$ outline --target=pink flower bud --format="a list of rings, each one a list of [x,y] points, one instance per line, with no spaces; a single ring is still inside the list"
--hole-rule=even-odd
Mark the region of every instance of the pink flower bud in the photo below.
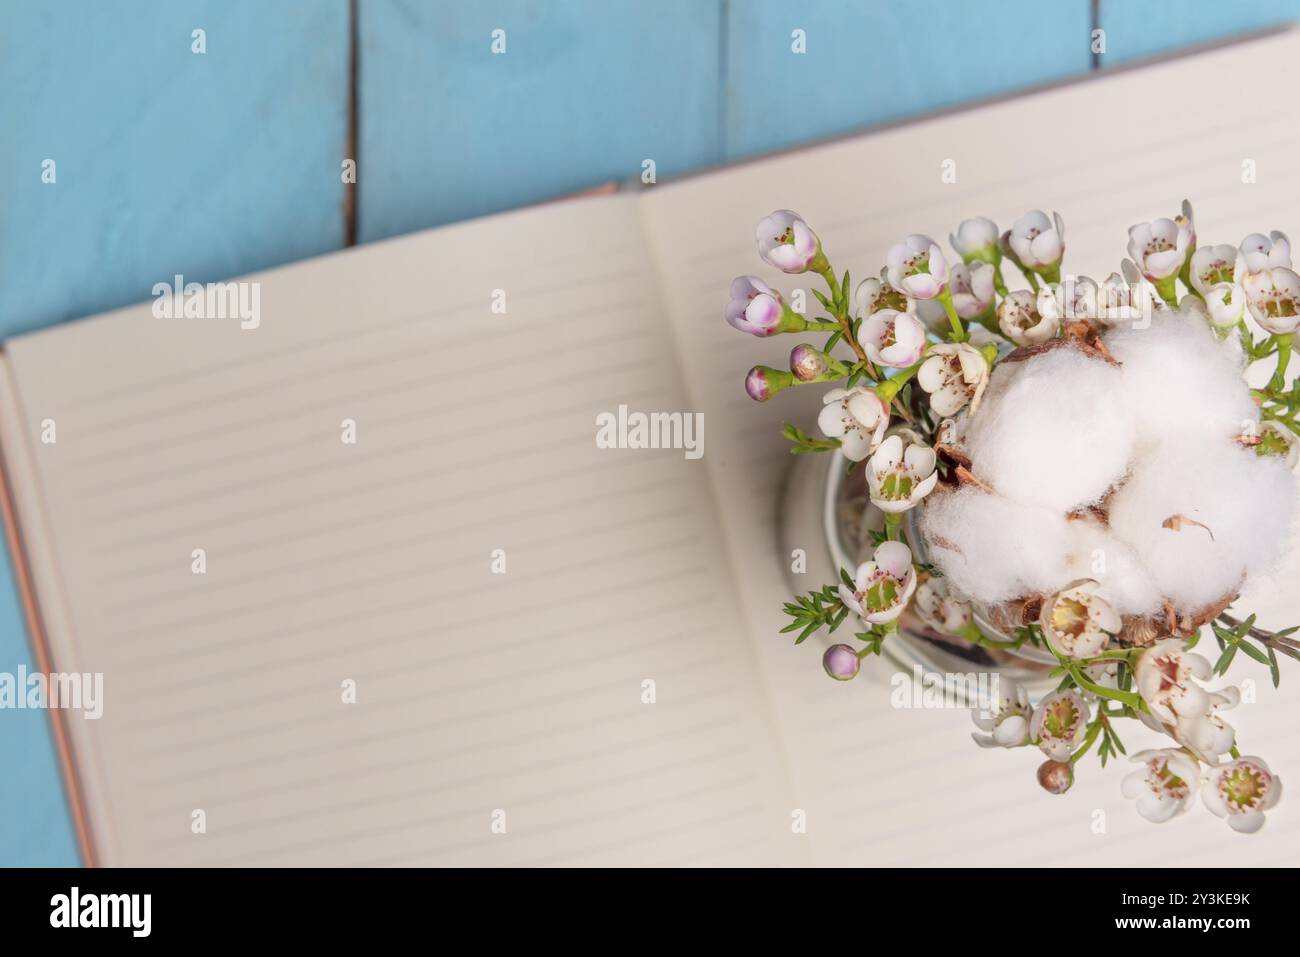
[[[1041,764],[1037,770],[1038,783],[1048,792],[1054,794],[1062,794],[1069,790],[1073,783],[1073,776],[1072,763],[1050,760]]]
[[[745,387],[748,395],[756,401],[764,401],[793,384],[795,380],[791,373],[764,366],[754,366],[746,376]]]
[[[829,366],[823,353],[807,343],[802,343],[794,347],[790,354],[790,369],[796,378],[803,382],[810,382],[825,374],[828,370]]]
[[[759,337],[767,337],[781,331],[782,320],[786,310],[781,295],[756,276],[741,276],[733,281],[730,292],[730,299],[725,310],[725,317],[728,323],[738,330]]]
[[[860,661],[854,648],[845,644],[836,644],[827,649],[823,657],[823,665],[827,675],[836,680],[845,681],[857,676],[860,666]]]

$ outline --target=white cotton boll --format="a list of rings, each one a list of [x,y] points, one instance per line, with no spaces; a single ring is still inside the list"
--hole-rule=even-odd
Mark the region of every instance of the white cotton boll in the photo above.
[[[1134,413],[1126,407],[1119,368],[1069,345],[1019,361],[998,363],[977,413],[972,416],[965,437],[965,450],[972,460],[972,472],[1002,495],[1012,500],[1064,512],[1098,502],[1126,473],[1135,441]]]
[[[951,491],[937,491],[925,499],[919,522],[928,547],[929,560],[963,593],[990,604],[1035,594],[1051,593],[1071,581],[1066,564],[1071,535],[1070,524],[1063,516],[1042,508],[1017,503],[970,486]]]
[[[1196,615],[1239,590],[1246,575],[1270,573],[1289,542],[1296,503],[1296,488],[1293,474],[1280,459],[1262,457],[1227,440],[1173,446],[1165,442],[1136,462],[1129,479],[1110,500],[1109,523],[1115,535],[1131,545],[1157,586],[1179,614]]]
[[[1135,551],[1107,528],[1094,520],[1085,519],[1071,522],[1072,536],[1067,561],[1071,580],[1092,579],[1101,583],[1100,593],[1120,615],[1151,615],[1162,610],[1162,594]]]
[[[1160,442],[1186,443],[1231,438],[1242,433],[1247,422],[1258,421],[1258,411],[1243,380],[1240,349],[1219,340],[1205,322],[1194,315],[1156,313],[1148,328],[1120,327],[1104,336],[1103,342],[1112,355],[1123,364],[1123,399],[1137,420],[1138,441],[1145,450]]]

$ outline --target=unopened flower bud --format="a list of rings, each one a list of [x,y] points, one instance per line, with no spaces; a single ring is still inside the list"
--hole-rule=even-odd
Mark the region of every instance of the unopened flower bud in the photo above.
[[[826,672],[831,678],[842,681],[850,680],[857,675],[860,667],[860,660],[854,648],[845,644],[836,644],[827,649],[823,657],[823,665]]]
[[[790,370],[799,381],[806,382],[824,381],[833,378],[838,378],[848,374],[848,369],[839,361],[808,344],[802,343],[792,349],[790,356]]]
[[[950,243],[967,264],[975,260],[980,260],[996,265],[1000,259],[999,234],[996,224],[984,216],[962,221],[956,233],[950,235]]]
[[[779,370],[764,366],[754,366],[746,376],[745,387],[748,395],[756,401],[765,401],[772,396],[794,384],[796,378],[789,372]]]
[[[1048,792],[1054,794],[1062,794],[1069,790],[1073,783],[1072,763],[1052,760],[1048,760],[1037,768],[1037,778],[1040,785]]]

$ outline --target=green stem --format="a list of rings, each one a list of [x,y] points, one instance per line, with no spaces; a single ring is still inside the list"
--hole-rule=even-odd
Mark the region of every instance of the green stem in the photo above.
[[[951,333],[950,340],[954,342],[962,342],[968,337],[966,332],[952,302],[951,290],[945,287],[938,297],[945,309],[951,326]]]
[[[883,403],[888,407],[901,390],[903,386],[918,373],[925,360],[924,355],[921,360],[913,365],[899,371],[894,375],[883,380],[875,387],[874,391]]]
[[[974,622],[970,622],[959,632],[959,636],[975,645],[993,648],[1006,649],[1020,648],[1022,642],[1018,640],[1004,641],[990,638],[983,634]]]
[[[1102,652],[1083,661],[1084,665],[1114,660],[1121,660],[1128,661],[1140,655],[1143,649],[1137,648],[1124,650],[1111,650]]]
[[[1176,310],[1178,306],[1175,282],[1177,276],[1170,276],[1155,282],[1155,287],[1164,302],[1172,309]]]
[[[836,277],[833,269],[828,260],[825,267],[817,271],[827,284],[832,294],[832,303],[837,307],[837,317],[843,313],[845,304],[841,303],[841,289]]]
[[[884,516],[885,520],[885,529],[888,540],[893,541],[901,541],[900,529],[902,517],[902,513],[892,512],[886,512]]]
[[[1062,664],[1066,666],[1074,681],[1082,688],[1102,698],[1118,701],[1139,711],[1144,707],[1140,695],[1132,692],[1125,692],[1104,687],[1093,682],[1085,676],[1082,669],[1077,662],[1058,656]]]
[[[1285,388],[1285,376],[1295,338],[1294,333],[1273,336],[1272,341],[1277,345],[1277,354],[1276,367],[1269,384],[1270,389],[1281,390]]]

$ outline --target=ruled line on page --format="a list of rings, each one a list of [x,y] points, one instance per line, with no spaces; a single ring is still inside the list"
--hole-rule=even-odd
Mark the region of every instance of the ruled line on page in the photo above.
[[[255,568],[241,576],[219,578],[211,582],[195,582],[185,563],[168,560],[161,569],[173,573],[179,570],[189,579],[187,588],[178,588],[174,581],[165,589],[135,594],[105,606],[110,612],[136,608],[139,600],[148,599],[154,608],[171,603],[192,603],[195,599],[247,585],[262,584],[286,573],[326,567],[332,562],[380,554],[387,550],[428,544],[428,528],[399,538],[383,538],[360,547],[325,553],[316,552],[312,557],[289,563]],[[684,484],[684,477],[678,474],[666,478],[620,487],[595,495],[589,494],[561,503],[547,503],[548,516],[584,510],[596,504],[619,500],[641,493],[659,493]],[[494,528],[509,527],[509,523],[533,518],[535,510],[531,508],[510,513],[495,514],[491,520],[477,520],[450,526],[439,524],[437,531],[443,542],[459,534]],[[326,525],[306,531],[333,534],[359,527],[373,527],[375,522],[383,518],[412,517],[448,504],[436,500],[418,507],[389,510],[386,515],[369,515],[351,522]],[[237,557],[241,568],[249,567],[246,556],[258,554],[258,548],[231,549],[222,547],[221,554],[225,562]],[[269,540],[272,547],[282,547],[289,537],[282,536]],[[296,541],[316,536],[312,534],[297,534],[291,537]],[[514,541],[513,549],[539,544]],[[486,497],[469,495],[462,498],[481,500]],[[143,577],[140,569],[136,569],[135,578]]]
[[[237,805],[282,796],[290,792],[343,782],[381,772],[433,766],[467,757],[484,757],[492,752],[513,749],[527,753],[539,744],[568,736],[578,738],[591,725],[588,718],[565,724],[523,727],[507,734],[452,748],[414,749],[393,760],[371,764],[347,762],[346,766],[321,774],[273,780],[253,788],[233,783],[229,771],[202,789],[206,800],[227,811]],[[652,731],[638,738],[631,731],[620,733],[618,743],[608,750],[596,752],[580,748],[576,755],[610,755],[624,753],[638,745],[663,743],[697,734],[700,721],[717,730],[735,726],[739,719],[724,710],[718,699],[734,695],[734,688],[719,686],[705,693],[692,695],[688,704],[653,716],[643,709],[602,716],[602,723],[648,725]],[[172,776],[149,779],[153,787],[149,806],[159,813],[181,812],[193,797],[176,793],[162,794],[162,788],[186,785],[191,779]],[[463,786],[492,781],[497,772],[489,771],[463,781]],[[354,750],[364,755],[366,746],[374,741],[363,740],[350,743],[341,753],[350,755]],[[525,773],[530,767],[525,764],[511,764],[511,773]],[[714,706],[714,710],[700,710],[700,704]]]
[[[254,357],[242,357],[225,362],[212,363],[199,369],[153,379],[82,396],[69,401],[68,408],[92,404],[98,405],[109,400],[135,395],[144,391],[181,385],[191,385],[208,376],[233,371],[245,371],[250,365],[285,359],[325,346],[354,341],[383,333],[395,328],[428,321],[436,315],[474,312],[481,315],[485,297],[474,300],[464,299],[435,313],[424,310],[385,320],[372,321],[363,327],[320,338],[286,348],[264,351]],[[526,302],[529,291],[534,295],[557,292],[568,292],[586,285],[640,278],[640,269],[629,267],[612,274],[575,277],[570,281],[525,289],[523,295]],[[469,337],[450,340],[457,344],[469,341]]]

